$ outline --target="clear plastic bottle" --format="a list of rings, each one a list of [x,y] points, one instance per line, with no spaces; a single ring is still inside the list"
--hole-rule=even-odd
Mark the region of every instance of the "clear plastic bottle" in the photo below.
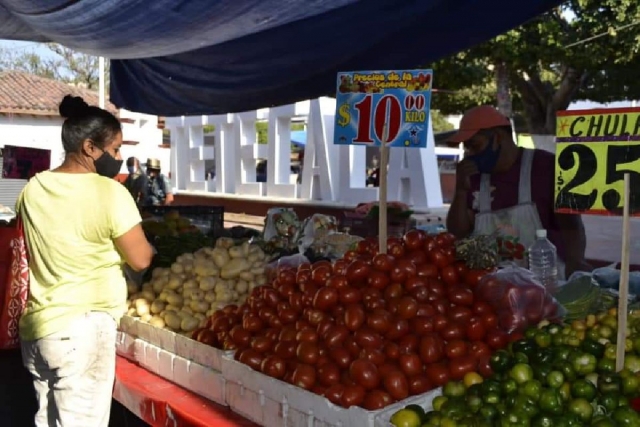
[[[550,291],[554,292],[558,284],[557,261],[557,251],[555,246],[547,238],[547,231],[543,229],[536,231],[536,240],[528,250],[529,264],[530,271],[535,275],[542,285]]]

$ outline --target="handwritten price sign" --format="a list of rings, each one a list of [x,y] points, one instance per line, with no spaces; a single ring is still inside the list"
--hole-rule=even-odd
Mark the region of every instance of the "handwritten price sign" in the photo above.
[[[640,217],[640,107],[620,109],[578,110],[558,112],[557,120],[556,172],[555,207],[557,212],[604,215],[621,215],[623,206],[624,173],[630,173],[630,214]]]
[[[373,146],[381,146],[383,141],[390,147],[426,147],[432,83],[433,74],[431,70],[414,70],[412,71],[374,71],[339,73],[337,77],[337,90],[334,140],[336,144],[347,145],[353,144]]]

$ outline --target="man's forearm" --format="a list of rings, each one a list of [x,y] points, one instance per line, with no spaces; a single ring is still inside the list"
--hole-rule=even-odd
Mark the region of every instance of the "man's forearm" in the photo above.
[[[473,223],[469,213],[469,209],[467,203],[467,192],[456,191],[454,198],[448,212],[446,224],[449,232],[460,238],[468,236],[473,230]]]

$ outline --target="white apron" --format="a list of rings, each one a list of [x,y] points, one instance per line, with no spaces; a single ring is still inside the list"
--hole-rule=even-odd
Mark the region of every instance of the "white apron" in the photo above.
[[[524,149],[522,155],[518,195],[518,204],[512,207],[495,211],[491,211],[491,187],[489,174],[483,174],[481,177],[478,198],[478,213],[475,217],[475,223],[474,234],[491,235],[497,231],[500,237],[509,242],[510,248],[521,245],[523,249],[522,259],[514,259],[515,264],[526,268],[528,264],[527,250],[534,242],[536,238],[536,229],[543,229],[539,216],[537,208],[532,201],[531,192],[531,173],[534,150]],[[558,280],[565,280],[565,266],[563,261],[558,258],[557,262]]]

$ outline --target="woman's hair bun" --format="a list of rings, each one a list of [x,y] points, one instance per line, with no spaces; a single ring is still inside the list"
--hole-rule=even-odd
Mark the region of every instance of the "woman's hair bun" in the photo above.
[[[89,105],[80,97],[70,95],[66,95],[63,99],[59,106],[59,112],[62,117],[67,118],[74,118],[81,117],[87,114],[89,109]]]

